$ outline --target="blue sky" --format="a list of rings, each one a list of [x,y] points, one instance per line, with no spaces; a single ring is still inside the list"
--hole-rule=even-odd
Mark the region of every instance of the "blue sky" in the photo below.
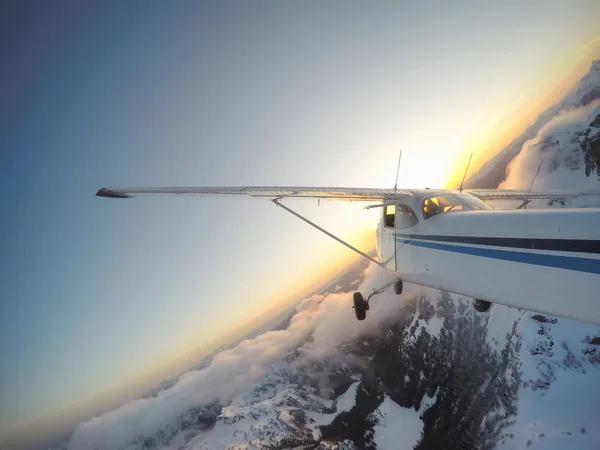
[[[444,187],[473,148],[481,159],[492,150],[477,145],[482,134],[544,96],[583,55],[582,48],[597,36],[600,3],[592,1],[495,2],[463,2],[453,8],[442,2],[383,2],[375,5],[358,2],[181,2],[167,7],[159,2],[15,2],[0,13],[0,105],[0,244],[3,251],[0,274],[0,433],[116,388],[186,352],[201,347],[300,290],[349,254],[270,204],[252,200],[150,198],[116,201],[94,198],[95,190],[104,186],[268,184],[291,185],[392,186],[398,149],[404,149],[399,186]],[[350,240],[374,219],[357,206],[301,204],[297,207]]]

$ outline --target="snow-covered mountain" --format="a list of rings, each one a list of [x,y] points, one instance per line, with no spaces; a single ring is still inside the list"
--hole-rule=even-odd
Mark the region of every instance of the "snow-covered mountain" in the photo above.
[[[565,163],[571,170],[583,169],[588,177],[593,174],[600,176],[600,138],[599,134],[600,94],[600,59],[592,63],[590,70],[567,94],[562,100],[542,113],[533,124],[528,127],[522,135],[516,138],[505,148],[483,165],[480,170],[467,180],[465,186],[473,188],[496,188],[506,179],[509,166],[517,156],[527,152],[531,145],[539,145],[542,153],[549,147],[560,149],[564,161],[557,161],[555,157],[547,163],[550,170],[557,167],[557,163]],[[531,181],[531,177],[527,177],[521,181],[525,184]],[[594,179],[590,184],[597,183]]]

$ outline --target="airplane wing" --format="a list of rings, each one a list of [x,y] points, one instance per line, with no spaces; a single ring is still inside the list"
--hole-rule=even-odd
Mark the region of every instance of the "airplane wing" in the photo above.
[[[157,194],[172,195],[210,195],[214,196],[227,195],[240,195],[270,199],[289,198],[308,198],[350,201],[388,201],[401,196],[412,195],[410,191],[393,189],[363,188],[323,187],[300,187],[268,186],[264,187],[248,186],[235,187],[231,186],[224,187],[168,187],[134,188],[103,188],[97,191],[96,196],[112,198],[127,198],[142,195],[153,195]]]
[[[414,195],[412,190],[367,188],[328,187],[255,186],[230,186],[208,187],[200,186],[196,187],[166,187],[122,188],[103,188],[97,191],[96,196],[112,198],[126,198],[144,195],[206,195],[210,196],[239,195],[269,199],[292,198],[308,198],[347,201],[360,201],[371,202],[376,201],[391,202],[403,196]],[[539,191],[485,189],[467,189],[462,192],[467,192],[485,201],[500,200],[533,200],[537,199],[564,200],[584,196],[600,195],[600,191],[586,191],[551,190]]]
[[[593,196],[600,195],[600,191],[580,191],[558,190],[530,191],[520,190],[483,189],[465,189],[464,192],[467,192],[477,197],[482,200],[533,200],[538,199],[557,200],[565,200],[583,196]]]

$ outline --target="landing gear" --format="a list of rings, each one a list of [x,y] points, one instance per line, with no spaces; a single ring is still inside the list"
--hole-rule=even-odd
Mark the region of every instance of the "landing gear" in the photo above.
[[[473,305],[476,311],[482,313],[489,311],[492,306],[492,303],[490,302],[478,299],[474,299],[473,301]]]
[[[359,292],[355,292],[353,296],[353,302],[356,316],[357,320],[361,321],[366,318],[366,312],[369,308],[368,303],[364,300],[363,295]]]
[[[401,294],[403,288],[403,284],[401,280],[393,280],[385,285],[378,289],[373,291],[365,300],[361,292],[355,292],[353,296],[353,306],[357,320],[361,321],[366,318],[366,313],[369,309],[369,301],[372,297],[381,293],[393,285],[396,294]]]
[[[403,284],[402,280],[398,280],[394,285],[394,290],[397,295],[399,295],[402,293],[403,289]]]

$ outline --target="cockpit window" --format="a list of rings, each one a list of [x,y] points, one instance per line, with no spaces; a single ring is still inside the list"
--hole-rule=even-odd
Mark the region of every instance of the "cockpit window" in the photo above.
[[[482,201],[470,195],[456,195],[447,194],[443,195],[433,196],[423,200],[423,217],[426,219],[430,218],[440,213],[464,210],[475,210],[492,209],[491,207]]]
[[[416,214],[411,208],[406,205],[396,205],[396,225],[398,229],[403,229],[410,228],[414,226],[418,223],[418,219]]]
[[[384,216],[384,226],[387,228],[394,228],[395,226],[395,205],[387,205],[386,207],[385,205]]]

